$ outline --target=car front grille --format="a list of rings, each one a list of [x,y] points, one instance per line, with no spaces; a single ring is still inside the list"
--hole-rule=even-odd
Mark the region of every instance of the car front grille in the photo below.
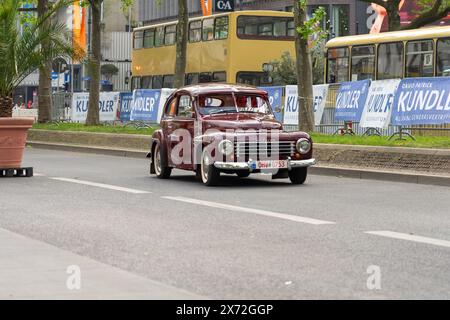
[[[258,160],[268,158],[272,158],[284,159],[294,154],[295,152],[295,142],[289,141],[279,141],[273,142],[267,141],[269,142],[237,142],[235,145],[235,154],[237,159],[246,161],[250,158],[254,160]]]

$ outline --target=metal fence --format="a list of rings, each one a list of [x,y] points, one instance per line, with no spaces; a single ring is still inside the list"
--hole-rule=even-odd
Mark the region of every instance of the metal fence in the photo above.
[[[334,134],[345,127],[344,121],[336,121],[334,116],[335,114],[335,109],[336,99],[340,86],[339,84],[330,84],[328,91],[327,98],[323,115],[320,125],[315,126],[315,131],[320,133],[329,134]],[[384,136],[390,136],[401,130],[414,136],[441,136],[450,137],[450,124],[444,124],[442,125],[416,125],[408,127],[404,127],[389,125],[387,129],[377,129],[377,132]],[[352,131],[356,134],[360,135],[373,133],[373,131],[360,127],[358,122],[352,122]],[[284,125],[285,129],[288,131],[293,131],[298,130],[298,125]]]
[[[71,109],[72,93],[59,92],[58,93],[54,93],[52,96],[52,120],[55,121],[70,121],[71,113]]]

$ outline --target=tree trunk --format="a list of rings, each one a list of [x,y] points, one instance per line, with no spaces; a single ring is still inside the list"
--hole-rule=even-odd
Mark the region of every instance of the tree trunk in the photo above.
[[[12,97],[0,96],[0,118],[3,117],[12,117],[13,101]]]
[[[102,0],[91,0],[92,20],[92,30],[91,51],[89,58],[88,67],[90,79],[89,90],[89,104],[86,122],[86,125],[99,125],[99,106],[100,84],[100,70],[101,48],[101,4]]]
[[[39,76],[38,99],[38,123],[45,123],[51,121],[52,95],[52,81],[51,77],[52,69],[52,60],[45,62],[44,66],[39,67]],[[48,0],[39,0],[37,9],[38,11],[38,16],[43,16],[47,12],[48,8]],[[50,45],[47,40],[42,43],[43,48],[47,47]],[[48,27],[50,20],[49,18],[48,20],[44,22],[43,27]]]
[[[298,89],[299,125],[299,129],[306,132],[310,132],[314,131],[314,121],[313,98],[313,75],[310,50],[308,44],[308,39],[304,39],[299,33],[296,33],[295,47],[296,51],[297,83]],[[302,26],[305,22],[307,18],[306,11],[301,8],[298,0],[294,0],[294,17],[296,26]]]
[[[176,44],[176,55],[175,70],[174,87],[177,88],[184,86],[185,82],[186,59],[187,51],[187,41],[188,33],[187,35],[188,24],[187,0],[179,0],[178,16],[178,20]]]
[[[400,30],[401,26],[401,22],[400,18],[399,9],[400,0],[394,0],[387,3],[385,8],[387,12],[388,22],[388,26],[389,30],[387,31],[395,31]]]

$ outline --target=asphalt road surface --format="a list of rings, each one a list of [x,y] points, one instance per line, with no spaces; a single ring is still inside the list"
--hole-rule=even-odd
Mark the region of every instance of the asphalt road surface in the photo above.
[[[148,174],[148,160],[99,155],[34,149],[27,148],[24,164],[33,166],[37,175],[32,178],[7,178],[0,180],[0,228],[125,271],[138,276],[203,297],[216,299],[383,299],[450,298],[450,188],[446,187],[309,175],[305,185],[295,186],[284,180],[271,181],[269,177],[256,175],[243,179],[228,175],[221,187],[204,187],[190,172],[174,171],[170,180],[160,180]]]

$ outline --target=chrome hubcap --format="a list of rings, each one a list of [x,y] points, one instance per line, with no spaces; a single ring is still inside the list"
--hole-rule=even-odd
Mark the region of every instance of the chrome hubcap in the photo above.
[[[201,170],[202,178],[203,182],[206,182],[208,180],[209,164],[210,164],[209,157],[205,154],[204,153],[202,161]]]
[[[155,149],[154,166],[156,174],[159,175],[161,174],[161,158],[159,146],[157,145]]]

